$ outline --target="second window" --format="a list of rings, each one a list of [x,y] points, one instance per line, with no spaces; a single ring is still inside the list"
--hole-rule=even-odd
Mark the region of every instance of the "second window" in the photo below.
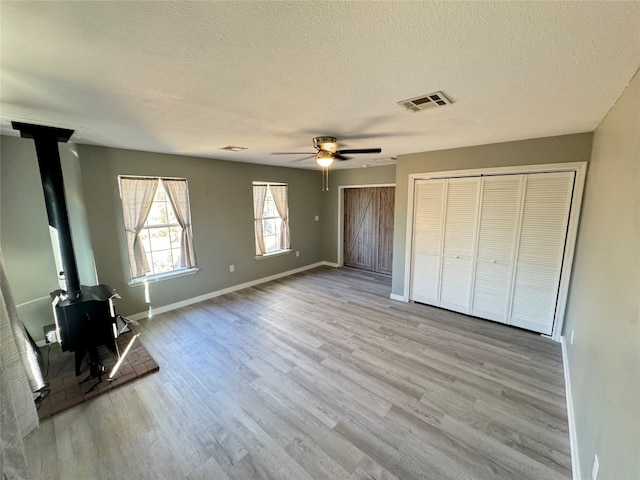
[[[287,184],[262,182],[253,182],[254,215],[256,256],[262,256],[290,250],[290,238],[288,216]]]

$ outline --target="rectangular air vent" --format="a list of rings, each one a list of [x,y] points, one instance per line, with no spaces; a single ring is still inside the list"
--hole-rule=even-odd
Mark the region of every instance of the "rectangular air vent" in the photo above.
[[[230,151],[235,152],[242,151],[247,149],[247,147],[233,146],[229,145],[231,146],[228,146],[220,148],[222,150]]]
[[[411,112],[416,112],[436,107],[446,106],[452,104],[453,102],[447,98],[443,92],[438,91],[429,94],[397,102],[400,106]]]

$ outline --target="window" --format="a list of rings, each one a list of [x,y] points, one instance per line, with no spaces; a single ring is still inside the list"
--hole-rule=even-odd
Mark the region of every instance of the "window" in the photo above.
[[[120,176],[119,181],[132,282],[178,274],[197,268],[193,246],[191,220],[187,180],[183,179],[148,177],[128,177]]]
[[[259,182],[253,182],[254,214],[256,256],[262,256],[290,250],[290,238],[288,220],[287,184],[282,184]]]

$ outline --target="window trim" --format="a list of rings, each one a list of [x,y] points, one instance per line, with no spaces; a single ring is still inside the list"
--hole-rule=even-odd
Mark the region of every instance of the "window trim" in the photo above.
[[[290,232],[289,217],[289,208],[288,183],[283,182],[252,181],[252,196],[255,200],[253,187],[258,186],[268,186],[266,187],[277,186],[286,187],[287,195],[287,207],[286,226],[288,231]],[[257,260],[288,254],[292,251],[291,246],[291,241],[289,236],[289,245],[287,248],[265,253],[261,255],[257,254],[253,257]],[[259,219],[254,217],[254,242],[256,238],[255,222],[259,220],[263,221],[266,220],[278,220],[285,221],[280,215],[273,217],[260,217]]]
[[[169,272],[164,272],[156,274],[137,277],[128,281],[128,285],[132,287],[144,285],[146,283],[153,283],[179,277],[187,276],[199,272],[200,268],[196,266],[196,267],[180,269]]]
[[[288,254],[292,252],[292,248],[287,248],[289,249],[285,249],[272,252],[263,254],[264,255],[258,255],[253,258],[256,260],[265,260],[263,259],[279,256]]]
[[[198,272],[201,270],[196,263],[193,267],[180,268],[166,272],[162,272],[133,277],[129,258],[126,262],[129,268],[129,276],[128,285],[133,287],[179,277],[190,275]],[[121,207],[123,207],[122,200],[121,179],[144,180],[156,180],[158,183],[158,188],[163,182],[163,180],[180,181],[184,181],[186,186],[189,210],[189,224],[192,225],[191,216],[191,204],[189,192],[189,183],[187,178],[181,177],[159,176],[131,175],[118,175],[118,180],[119,194],[121,202]],[[178,221],[174,223],[147,225],[141,230],[156,228],[177,227],[182,227]],[[165,188],[165,194],[168,195],[168,193]]]

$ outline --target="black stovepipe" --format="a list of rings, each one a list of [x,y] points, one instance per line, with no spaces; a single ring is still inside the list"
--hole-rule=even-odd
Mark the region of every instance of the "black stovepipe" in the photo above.
[[[66,283],[66,292],[68,297],[72,302],[80,296],[81,291],[78,271],[73,246],[66,204],[62,171],[58,146],[58,142],[67,142],[73,133],[73,130],[36,125],[19,122],[12,122],[13,128],[20,131],[21,137],[34,139],[40,173],[42,182],[49,225],[55,229],[58,237],[63,273]]]

